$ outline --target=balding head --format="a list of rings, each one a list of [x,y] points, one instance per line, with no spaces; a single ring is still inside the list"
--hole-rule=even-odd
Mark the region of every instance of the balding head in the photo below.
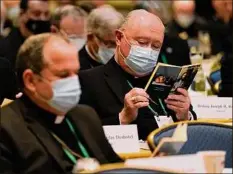
[[[117,49],[116,53],[117,55],[117,61],[121,66],[124,70],[133,75],[137,76],[138,74],[132,71],[129,66],[125,64],[125,61],[131,52],[131,49],[132,45],[136,45],[142,47],[146,49],[150,49],[156,52],[160,50],[162,46],[164,36],[164,32],[165,28],[162,22],[159,17],[155,15],[144,10],[134,10],[128,14],[124,23],[121,27],[119,31],[116,31]],[[147,65],[150,66],[152,65]]]
[[[128,32],[138,32],[138,30],[142,30],[144,28],[148,27],[151,29],[149,30],[155,31],[159,30],[163,31],[164,30],[164,26],[160,18],[157,16],[151,13],[146,11],[147,10],[133,10],[133,11],[129,13],[125,20],[125,21],[121,27],[120,30]]]
[[[195,9],[195,4],[194,0],[176,0],[175,2],[174,0],[172,4],[173,10],[176,14],[177,13],[187,13],[191,14],[194,13]]]

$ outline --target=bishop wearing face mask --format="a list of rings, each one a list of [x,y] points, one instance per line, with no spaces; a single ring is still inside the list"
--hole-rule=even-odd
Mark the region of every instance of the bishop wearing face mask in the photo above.
[[[49,5],[47,1],[45,0],[21,0],[20,5],[20,13],[18,19],[18,27],[14,27],[11,31],[8,36],[1,40],[0,41],[0,56],[7,58],[12,64],[14,68],[17,53],[19,49],[19,48],[23,43],[25,39],[32,35],[46,32],[50,32],[50,18]]]
[[[86,43],[86,19],[87,15],[85,11],[78,7],[71,5],[64,5],[66,6],[59,7],[54,11],[51,22],[52,24],[51,28],[51,32],[55,33],[59,33],[65,37],[75,46],[77,50],[77,54],[82,49]]]
[[[116,43],[117,45],[114,58],[109,61],[106,65],[86,71],[80,72],[80,80],[83,91],[80,102],[93,106],[101,118],[103,124],[106,125],[131,124],[137,124],[140,139],[146,139],[149,133],[159,127],[154,117],[154,113],[148,108],[149,104],[149,97],[150,97],[144,89],[150,75],[157,63],[159,53],[163,42],[164,34],[164,27],[160,19],[155,15],[144,10],[134,10],[128,14],[124,23],[119,30],[116,31]],[[186,120],[195,118],[195,113],[190,108],[190,99],[187,91],[183,89],[179,89],[180,95],[170,95],[165,101],[168,108],[174,111],[174,121],[181,120]]]
[[[23,92],[23,96],[1,109],[0,154],[0,173],[22,173],[27,174],[31,173],[70,174],[78,159],[91,157],[96,159],[101,163],[119,162],[120,158],[116,155],[107,140],[104,134],[101,123],[95,111],[90,107],[78,104],[80,97],[81,89],[77,73],[80,67],[77,57],[77,51],[75,47],[59,35],[45,33],[33,36],[26,40],[20,49],[16,63],[17,74],[20,85]]]
[[[123,18],[122,14],[117,11],[112,7],[109,5],[104,5],[92,10],[87,19],[87,41],[84,47],[80,50],[79,54],[81,70],[84,70],[99,66],[105,64],[113,57],[115,48],[116,47],[115,40],[115,30],[119,28],[123,22]]]

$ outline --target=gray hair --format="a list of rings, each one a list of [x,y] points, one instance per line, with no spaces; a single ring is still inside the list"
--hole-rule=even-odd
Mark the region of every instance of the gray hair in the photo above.
[[[79,7],[71,5],[64,5],[66,6],[59,7],[55,10],[52,16],[52,21],[51,19],[52,25],[53,25],[57,27],[59,30],[60,28],[60,23],[63,18],[67,16],[72,16],[73,18],[86,17],[87,17],[87,13],[82,9]]]
[[[104,5],[92,10],[87,19],[87,32],[90,33],[94,34],[102,38],[107,35],[112,33],[114,30],[119,29],[123,22],[124,22],[124,18],[122,14],[109,5]]]

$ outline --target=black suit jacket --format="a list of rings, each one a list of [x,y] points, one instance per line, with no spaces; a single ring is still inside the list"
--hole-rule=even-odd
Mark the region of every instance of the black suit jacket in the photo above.
[[[115,61],[115,59],[111,59],[106,65],[101,66],[88,70],[79,72],[80,81],[82,88],[81,103],[89,105],[95,109],[100,117],[102,121],[103,125],[119,125],[119,118],[118,116],[124,105],[124,100],[125,94],[129,92],[131,89],[127,82],[127,78],[125,76],[124,72],[121,68]],[[147,108],[139,109],[139,113],[137,119],[131,124],[137,124],[138,128],[139,138],[146,139],[149,133],[158,127],[153,115]]]
[[[8,60],[4,58],[0,57],[0,92],[0,105],[4,98],[15,99],[15,95],[20,91],[18,87],[18,85],[16,75],[12,66],[9,60]]]
[[[90,55],[88,53],[85,47],[87,46],[85,46],[79,51],[78,55],[79,54],[80,70],[85,70],[90,69],[101,65],[103,65],[99,63],[92,59]]]
[[[43,124],[39,121],[40,117],[36,111],[30,108],[30,105],[20,99],[19,99],[2,109],[2,113],[0,141],[0,174],[10,173],[39,174],[45,173],[48,174],[60,174],[70,173],[70,167],[64,157],[64,152],[58,143],[57,143]],[[89,151],[89,153],[101,163],[108,163],[120,161],[120,158],[116,155],[105,137],[101,123],[96,113],[92,108],[83,105],[79,105],[68,114],[67,115],[82,137],[84,144]]]
[[[15,63],[17,54],[20,47],[23,43],[25,39],[22,35],[19,29],[17,28],[13,28],[7,37],[4,38],[0,40],[0,56],[3,57],[7,58],[11,63],[13,68],[14,66],[15,68]]]

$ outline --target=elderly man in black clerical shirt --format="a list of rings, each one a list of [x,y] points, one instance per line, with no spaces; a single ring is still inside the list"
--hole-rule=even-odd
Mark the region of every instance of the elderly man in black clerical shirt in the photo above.
[[[77,159],[90,157],[95,158],[101,163],[108,163],[121,161],[120,159],[114,152],[111,146],[108,142],[104,134],[101,123],[96,113],[92,108],[82,105],[77,105],[79,101],[81,90],[77,73],[80,67],[77,57],[77,49],[68,41],[56,35],[47,33],[33,36],[27,39],[20,49],[17,57],[16,66],[17,74],[24,96],[1,109],[0,150],[0,173],[49,174],[66,174],[71,173],[73,167],[76,163]]]
[[[80,64],[80,70],[84,70],[99,66],[103,64],[105,64],[113,57],[115,48],[116,47],[115,40],[115,30],[119,28],[123,22],[124,19],[122,14],[109,5],[104,5],[92,10],[87,19],[87,25],[86,23],[87,29],[87,41],[86,43],[79,52]]]
[[[105,65],[81,72],[80,73],[80,80],[83,91],[80,102],[92,106],[98,113],[104,125],[130,124],[137,124],[140,138],[145,139],[150,132],[159,127],[154,117],[154,113],[159,111],[152,112],[153,108],[149,107],[149,96],[143,88],[145,87],[149,77],[155,66],[156,66],[159,53],[162,46],[164,35],[164,26],[161,20],[155,15],[144,10],[135,10],[129,13],[124,23],[119,30],[116,31],[116,47],[114,59],[111,60]],[[187,90],[183,89],[178,89],[179,94],[173,95],[169,95],[165,102],[168,108],[174,112],[173,117],[174,121],[183,120],[195,119],[195,114],[192,110]]]

